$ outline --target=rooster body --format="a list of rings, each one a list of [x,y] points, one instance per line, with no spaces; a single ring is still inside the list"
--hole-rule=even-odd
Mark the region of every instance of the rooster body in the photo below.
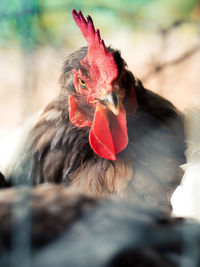
[[[48,105],[31,131],[20,152],[17,157],[17,161],[6,176],[10,184],[27,183],[36,184],[49,182],[64,183],[70,192],[89,194],[97,196],[114,194],[122,197],[127,196],[136,202],[147,204],[169,206],[171,194],[180,182],[182,176],[182,172],[179,166],[185,162],[184,150],[185,150],[183,123],[183,117],[170,102],[143,87],[142,83],[134,77],[121,57],[120,52],[104,45],[99,34],[99,30],[95,31],[90,17],[85,21],[81,13],[73,10],[73,15],[77,24],[88,43],[88,47],[84,47],[70,55],[64,63],[62,74],[60,79],[61,89],[57,98]]]

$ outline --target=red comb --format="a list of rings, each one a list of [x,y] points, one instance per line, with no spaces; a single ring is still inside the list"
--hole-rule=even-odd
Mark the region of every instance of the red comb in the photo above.
[[[72,12],[72,14],[76,23],[81,31],[83,35],[89,46],[96,46],[99,48],[100,46],[102,50],[106,53],[107,53],[105,45],[103,40],[101,39],[99,30],[97,28],[96,32],[94,26],[92,19],[88,14],[87,18],[87,22],[85,19],[81,11],[79,10],[77,13],[75,9],[73,9]]]
[[[90,63],[95,61],[96,65],[98,65],[101,70],[102,73],[104,73],[104,78],[109,80],[107,81],[111,83],[118,75],[118,69],[112,53],[107,51],[103,40],[101,39],[100,34],[98,29],[95,31],[94,25],[92,20],[90,16],[87,16],[87,22],[79,9],[78,13],[76,10],[72,10],[72,14],[75,21],[82,33],[84,37],[88,44],[88,48],[87,59]]]

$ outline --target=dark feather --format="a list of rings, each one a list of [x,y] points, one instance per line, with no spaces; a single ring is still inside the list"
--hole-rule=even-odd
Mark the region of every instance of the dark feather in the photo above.
[[[7,267],[12,266],[10,254],[14,263],[18,266],[27,266],[27,261],[34,267],[44,266],[61,267],[67,266],[72,267],[114,267],[127,266],[144,267],[149,266],[178,267],[182,261],[188,266],[199,266],[200,262],[200,224],[190,220],[170,217],[160,210],[145,208],[126,201],[119,201],[119,199],[98,199],[90,197],[71,195],[67,193],[67,188],[61,185],[40,185],[33,189],[27,188],[13,188],[0,191],[0,265]]]
[[[8,187],[8,185],[2,173],[0,171],[0,188],[4,188]]]

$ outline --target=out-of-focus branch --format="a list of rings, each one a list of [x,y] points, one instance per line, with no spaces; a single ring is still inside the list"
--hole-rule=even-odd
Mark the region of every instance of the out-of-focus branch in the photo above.
[[[154,63],[153,69],[152,69],[146,74],[142,77],[142,80],[143,82],[148,80],[151,76],[155,75],[163,71],[167,68],[174,66],[183,62],[188,59],[188,58],[192,56],[200,50],[200,44],[198,44],[186,51],[182,54],[176,58],[170,61],[162,63]]]

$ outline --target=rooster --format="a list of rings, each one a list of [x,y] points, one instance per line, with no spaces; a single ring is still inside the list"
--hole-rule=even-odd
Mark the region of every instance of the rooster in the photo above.
[[[99,30],[95,30],[91,17],[84,18],[81,12],[73,10],[72,15],[88,45],[69,55],[65,61],[60,79],[61,89],[56,99],[47,105],[37,122],[21,146],[21,151],[17,156],[15,163],[5,175],[9,184],[20,184],[25,183],[36,184],[52,182],[65,184],[70,192],[89,194],[96,196],[116,195],[122,197],[127,197],[132,200],[146,205],[161,206],[169,208],[171,195],[180,182],[183,173],[179,166],[185,162],[184,149],[185,151],[183,120],[181,113],[168,101],[156,94],[144,88],[140,80],[136,79],[128,68],[119,51],[105,45],[100,36]]]

